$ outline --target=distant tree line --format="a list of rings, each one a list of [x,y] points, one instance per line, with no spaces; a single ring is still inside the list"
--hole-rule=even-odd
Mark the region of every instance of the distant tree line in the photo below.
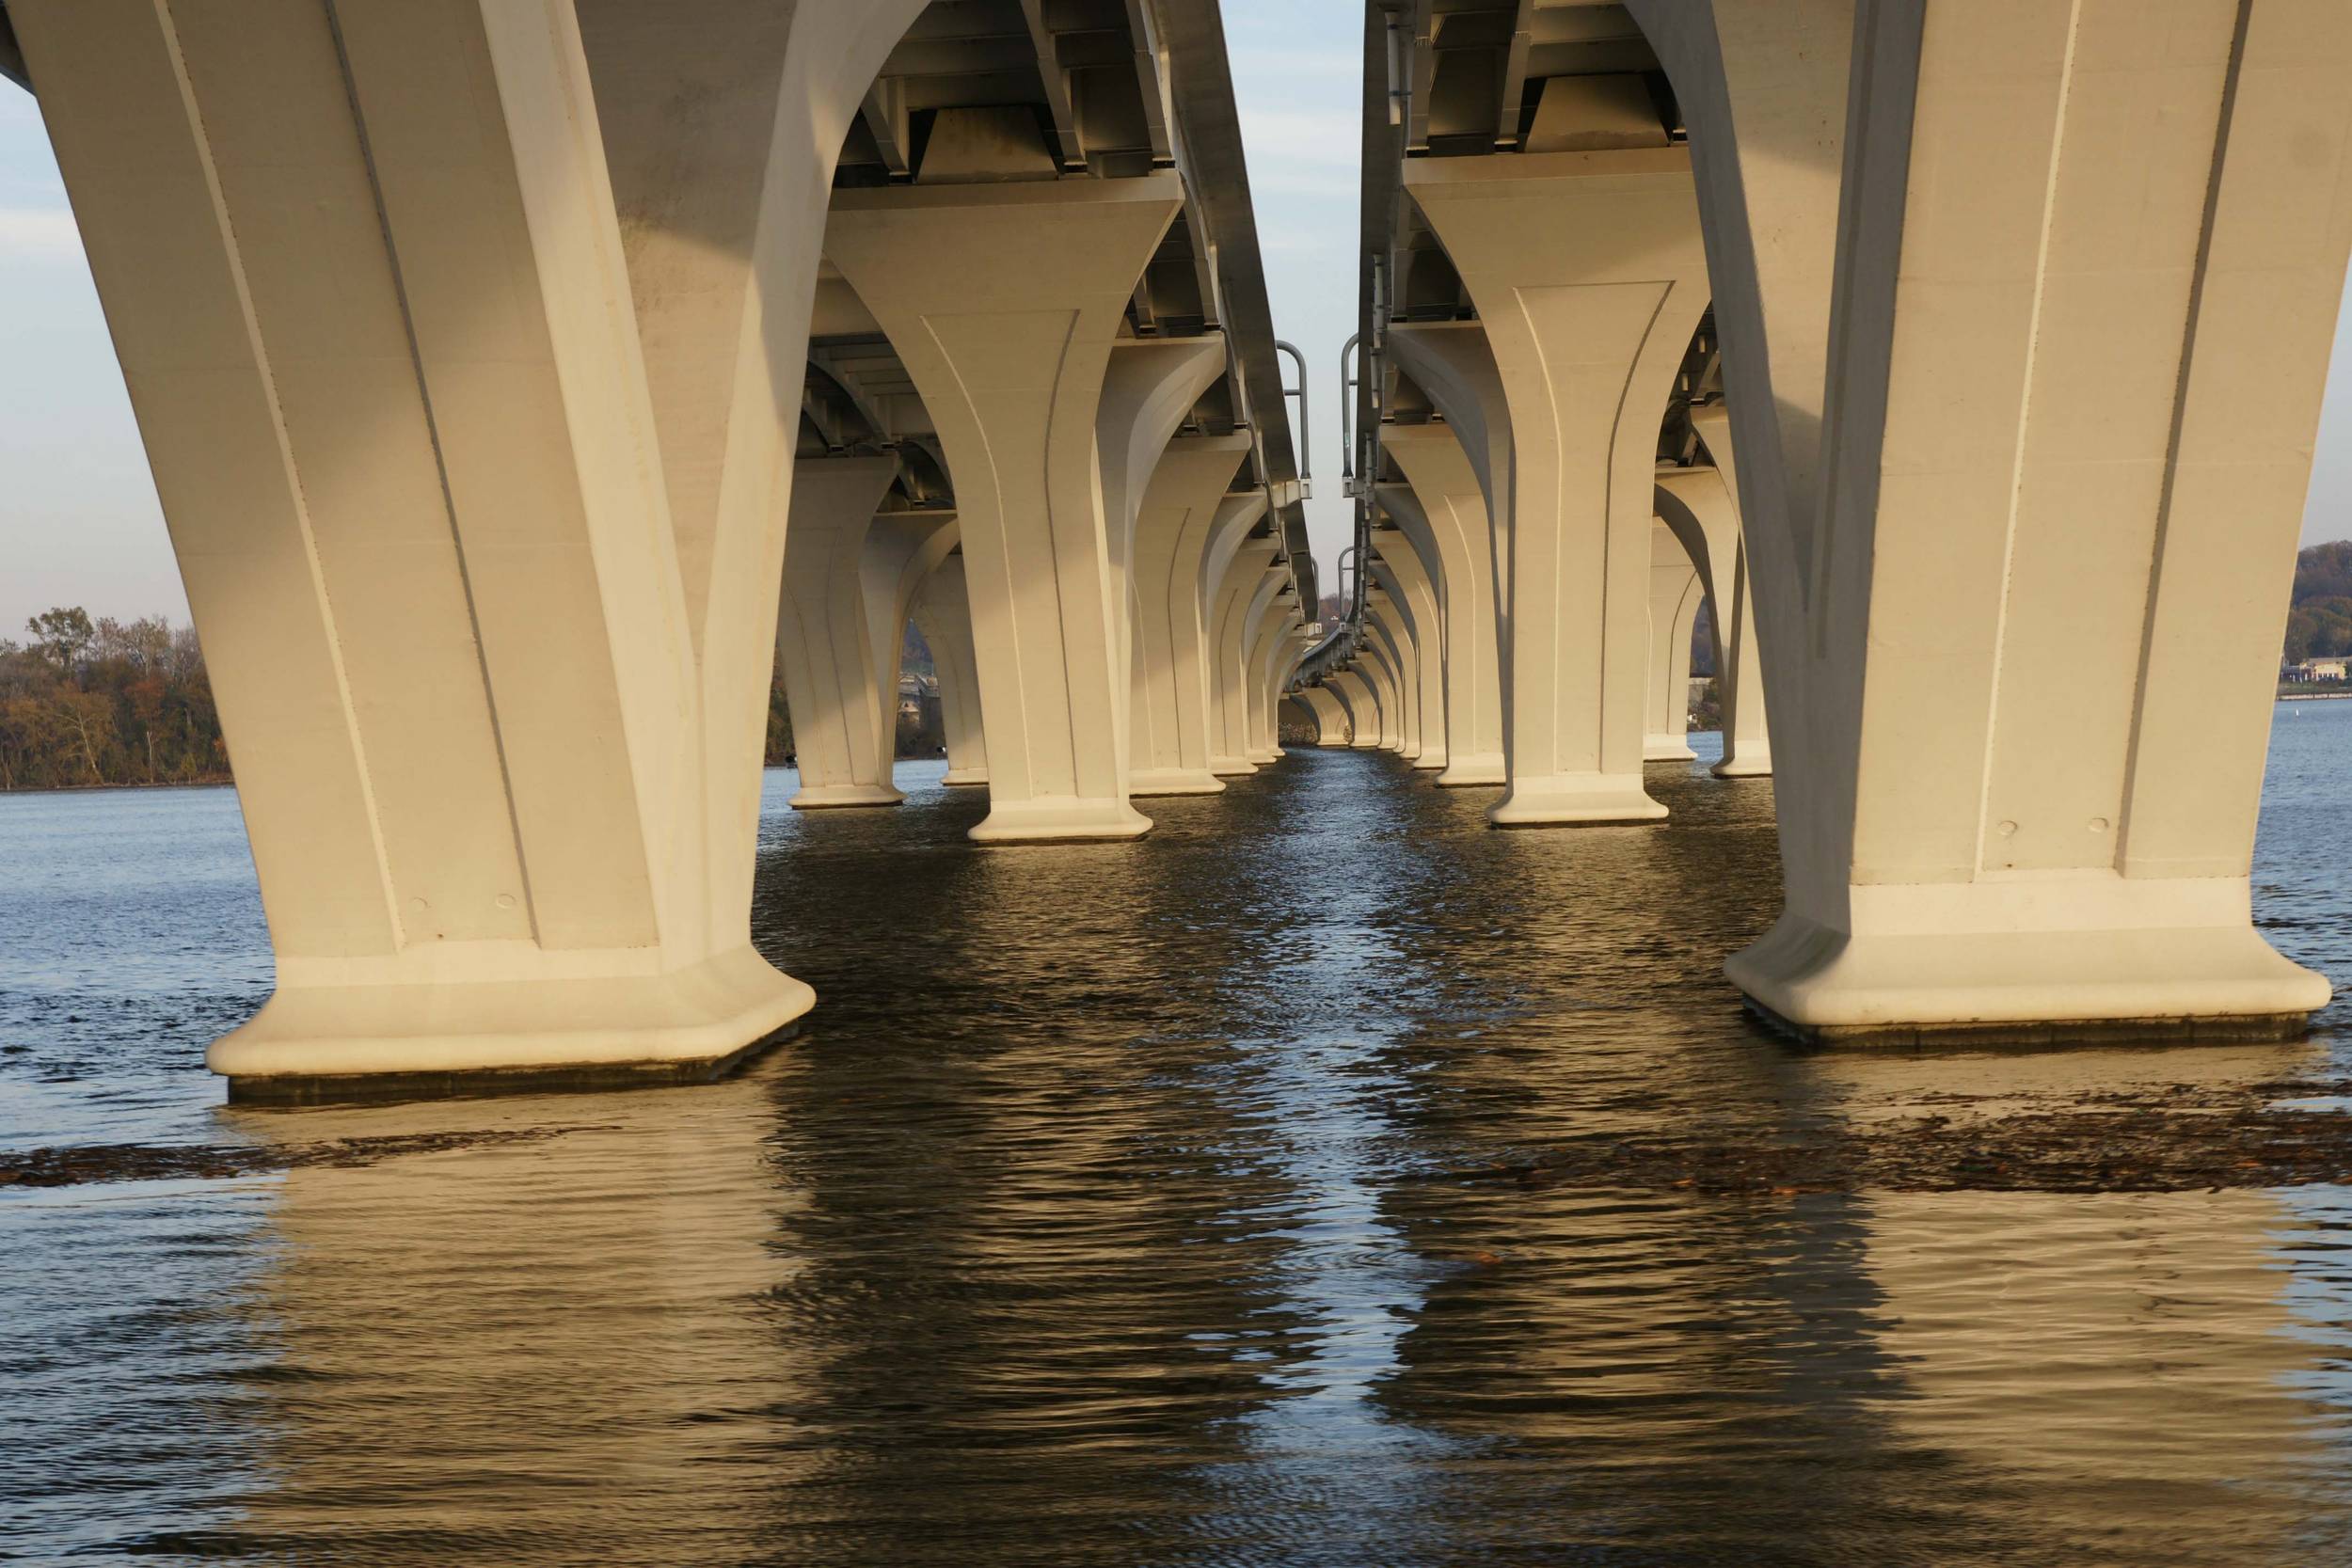
[[[2337,657],[2352,655],[2352,541],[2338,541],[2307,547],[2299,551],[2283,648],[2283,661],[2294,664],[2313,657]]]
[[[223,782],[229,778],[228,762],[203,658],[193,630],[154,617],[126,622],[92,618],[81,608],[56,608],[30,619],[25,642],[0,639],[0,791],[77,786]]]

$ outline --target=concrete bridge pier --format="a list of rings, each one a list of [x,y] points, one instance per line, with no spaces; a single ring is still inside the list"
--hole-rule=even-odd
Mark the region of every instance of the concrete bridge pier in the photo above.
[[[1649,610],[1650,646],[1644,762],[1688,762],[1696,756],[1688,744],[1688,694],[1692,641],[1704,594],[1699,575],[1674,531],[1661,520],[1653,521]]]
[[[1212,621],[1212,773],[1222,778],[1245,776],[1257,770],[1249,756],[1248,699],[1244,689],[1244,644],[1258,613],[1284,578],[1276,558],[1279,545],[1271,538],[1244,537],[1237,543],[1216,587],[1216,606]]]
[[[1443,626],[1436,581],[1408,535],[1401,531],[1382,535],[1381,553],[1372,565],[1375,580],[1383,582],[1413,644],[1415,749],[1412,760],[1417,770],[1442,772],[1448,763]]]
[[[741,339],[756,277],[779,340],[803,330],[821,205],[851,103],[818,83],[867,78],[914,5],[807,16],[740,40],[725,64],[755,96],[802,73],[805,112],[665,157],[671,202],[748,239],[698,277],[693,323],[637,295],[666,256],[624,245],[651,221],[631,159],[607,160],[628,118],[608,126],[570,6],[451,5],[423,13],[294,1],[164,8],[124,0],[23,0],[9,8],[72,197],[208,656],[278,964],[276,995],[209,1053],[237,1100],[291,1101],[483,1072],[597,1082],[703,1075],[805,1012],[813,995],[751,949],[748,924],[762,732],[772,650],[800,351],[783,346],[794,392],[778,406],[762,367],[706,366],[695,375],[641,349],[640,323]]]
[[[1120,742],[1129,760],[1131,795],[1137,673],[1135,651],[1140,586],[1136,559],[1139,515],[1168,444],[1203,393],[1224,373],[1228,361],[1223,334],[1211,332],[1198,337],[1162,340],[1121,339],[1115,342],[1096,421],[1112,598],[1118,618],[1112,641],[1118,661]]]
[[[1317,746],[1327,749],[1345,749],[1352,743],[1347,708],[1335,692],[1329,689],[1327,684],[1304,689],[1298,695],[1313,712],[1318,724]]]
[[[1331,691],[1345,710],[1347,744],[1351,750],[1375,750],[1379,746],[1379,713],[1372,686],[1360,670],[1350,668],[1340,672],[1327,680],[1323,689]]]
[[[1210,546],[1221,534],[1236,546],[1266,507],[1262,490],[1232,495],[1232,487],[1250,446],[1247,432],[1178,437],[1168,444],[1145,493],[1137,526],[1134,561],[1136,607],[1133,636],[1134,689],[1130,746],[1132,795],[1208,794],[1226,787],[1210,769],[1209,682],[1202,582]]]
[[[800,460],[796,467],[778,626],[778,666],[786,689],[801,786],[788,803],[798,809],[895,805],[904,799],[891,780],[895,745],[897,645],[887,651],[887,688],[881,644],[888,626],[873,626],[866,558],[877,509],[897,474],[896,459],[882,455]]]
[[[1384,736],[1384,745],[1410,762],[1419,756],[1420,718],[1416,710],[1419,678],[1410,631],[1391,593],[1384,586],[1375,588],[1368,599],[1365,628],[1370,640],[1367,651],[1382,677],[1384,701],[1391,710],[1391,725]],[[1376,583],[1380,576],[1375,562],[1372,574]]]
[[[2352,113],[2335,87],[2352,69],[2352,12],[2316,0],[2186,5],[2169,10],[2159,51],[2138,8],[1794,6],[1637,4],[1685,107],[1707,223],[1740,497],[1771,698],[1788,907],[1772,931],[1725,967],[1758,1009],[1810,1037],[2264,1037],[2297,1033],[2330,988],[2275,952],[2250,923],[2249,877],[2278,646],[2352,225]],[[2118,199],[2118,158],[2130,158],[2130,199]]]
[[[1436,782],[1447,787],[1498,785],[1505,781],[1492,541],[1486,504],[1476,474],[1450,425],[1392,426],[1383,431],[1383,445],[1411,483],[1379,486],[1380,504],[1433,571],[1438,584],[1442,634],[1446,762]]]
[[[1692,409],[1692,420],[1718,466],[1661,468],[1654,503],[1696,566],[1712,611],[1710,621],[1723,720],[1724,756],[1709,771],[1722,778],[1766,776],[1772,771],[1761,661],[1756,643],[1756,618],[1748,578],[1747,555],[1737,511],[1727,416],[1722,404]]]
[[[1280,759],[1277,713],[1285,673],[1280,665],[1290,650],[1292,628],[1297,625],[1296,592],[1285,581],[1262,615],[1245,664],[1245,676],[1249,695],[1251,762],[1263,767]]]
[[[1478,306],[1508,414],[1512,468],[1507,571],[1497,574],[1511,607],[1502,646],[1509,790],[1488,815],[1500,826],[1658,820],[1666,811],[1644,792],[1641,775],[1649,643],[1646,609],[1656,431],[1682,358],[1708,301],[1706,269],[1687,154],[1657,132],[1657,146],[1607,150],[1541,151],[1407,161],[1404,181]],[[1569,138],[1577,132],[1581,77],[1549,82],[1537,123]]]
[[[931,650],[941,695],[943,723],[948,766],[942,784],[951,787],[982,787],[988,784],[987,754],[980,711],[975,651],[962,556],[954,552],[942,561],[917,588],[909,614]]]
[[[957,490],[990,768],[991,813],[970,834],[981,843],[1141,836],[1151,823],[1128,803],[1124,580],[1114,580],[1097,440],[1097,415],[1125,304],[1184,198],[1173,172],[1132,178],[852,189],[834,193],[826,250],[897,347],[941,436]]]
[[[1289,569],[1280,560],[1274,560],[1267,566],[1246,605],[1235,617],[1236,633],[1231,658],[1232,700],[1228,721],[1236,726],[1233,736],[1239,754],[1254,768],[1275,759],[1266,736],[1270,720],[1270,701],[1263,686],[1263,664],[1267,640],[1279,626],[1285,610],[1282,595],[1291,593]]]

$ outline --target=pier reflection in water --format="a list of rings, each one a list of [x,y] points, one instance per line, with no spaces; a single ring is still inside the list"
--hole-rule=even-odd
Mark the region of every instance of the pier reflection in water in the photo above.
[[[1492,1180],[1540,1153],[1664,1138],[1767,1148],[1942,1106],[1960,1117],[2027,1113],[2129,1085],[2243,1085],[2341,1070],[2337,1016],[2306,1046],[1998,1054],[1794,1053],[1748,1027],[1715,966],[1774,906],[1770,786],[1654,769],[1666,828],[1504,834],[1390,758],[1310,752],[1215,798],[1151,801],[1157,831],[1139,844],[977,850],[961,837],[986,803],[910,767],[911,803],[891,813],[792,816],[773,778],[757,920],[762,945],[825,999],[808,1032],[739,1080],[704,1089],[284,1113],[226,1111],[193,1064],[222,1013],[258,1003],[267,958],[224,792],[0,800],[0,949],[36,961],[0,998],[0,1145],[180,1142],[309,1151],[291,1170],[204,1180],[87,1182],[0,1197],[0,1284],[10,1305],[0,1386],[15,1433],[0,1449],[0,1546],[42,1560],[921,1563],[1994,1562],[2298,1564],[2344,1559],[2347,1530],[2344,1188],[2116,1193],[1699,1190],[1650,1179]],[[2258,900],[2295,957],[2352,974],[2330,791],[2352,747],[2352,714],[2279,725]],[[179,910],[206,911],[184,954],[105,956]],[[447,1147],[381,1158],[370,1139],[431,1133]],[[345,1138],[353,1164],[309,1159]]]

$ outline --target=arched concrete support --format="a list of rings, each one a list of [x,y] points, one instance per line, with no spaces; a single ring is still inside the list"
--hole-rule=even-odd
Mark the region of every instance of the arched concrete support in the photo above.
[[[1241,756],[1254,768],[1273,759],[1262,738],[1267,726],[1266,698],[1258,679],[1264,641],[1284,611],[1277,598],[1290,589],[1289,572],[1279,561],[1270,562],[1249,597],[1233,620],[1235,637],[1229,652],[1229,721],[1236,726],[1233,736]]]
[[[1497,576],[1510,600],[1502,658],[1508,792],[1488,815],[1502,826],[1653,820],[1666,813],[1642,790],[1651,496],[1657,424],[1708,295],[1697,213],[1685,149],[1659,149],[1410,160],[1405,184],[1447,248],[1480,311],[1510,415],[1512,472],[1507,568]]]
[[[1409,488],[1384,484],[1378,494],[1383,508],[1426,560],[1438,562],[1442,601],[1447,765],[1436,782],[1444,786],[1500,785],[1505,779],[1492,539],[1486,505],[1474,470],[1449,425],[1397,426],[1383,431],[1383,445],[1412,483]]]
[[[1245,685],[1249,698],[1251,761],[1261,767],[1280,759],[1275,711],[1279,695],[1276,664],[1289,642],[1288,630],[1296,616],[1295,594],[1285,586],[1262,614],[1244,661]]]
[[[1134,682],[1130,792],[1135,795],[1214,793],[1225,787],[1211,770],[1209,672],[1202,578],[1211,545],[1221,536],[1236,546],[1265,508],[1263,493],[1228,494],[1250,445],[1247,432],[1224,436],[1178,437],[1166,448],[1145,493],[1136,531],[1134,560],[1136,609],[1133,636]]]
[[[1443,629],[1436,584],[1408,536],[1401,530],[1380,535],[1380,554],[1374,563],[1375,578],[1385,585],[1413,644],[1413,761],[1417,770],[1442,771],[1447,762]]]
[[[1318,725],[1317,746],[1324,748],[1345,748],[1352,743],[1349,716],[1344,705],[1335,694],[1324,686],[1305,688],[1298,695],[1314,713]]]
[[[1216,607],[1210,622],[1212,772],[1220,777],[1243,776],[1256,770],[1248,756],[1248,699],[1242,688],[1244,641],[1265,599],[1252,599],[1263,587],[1267,599],[1279,586],[1282,575],[1273,566],[1277,541],[1245,536],[1237,541],[1217,580]]]
[[[952,787],[984,786],[988,784],[987,755],[963,562],[961,553],[949,554],[918,587],[909,614],[930,647],[939,682],[948,768],[942,783]]]
[[[1303,699],[1303,694],[1289,694],[1280,699],[1278,713],[1279,721],[1311,736],[1311,744],[1321,745],[1321,720],[1314,706]]]
[[[905,636],[916,594],[961,542],[954,513],[942,509],[887,511],[877,515],[869,528],[863,554],[861,577],[866,602],[866,622],[879,700],[879,753],[895,761],[898,723],[898,683],[902,673]]]
[[[1419,759],[1422,726],[1419,700],[1421,678],[1419,652],[1409,617],[1398,598],[1393,577],[1375,562],[1372,574],[1383,586],[1368,606],[1367,626],[1376,635],[1376,645],[1385,656],[1391,671],[1397,711],[1396,750],[1410,762]]]
[[[777,627],[777,660],[792,719],[794,746],[802,784],[789,803],[800,809],[894,805],[904,798],[890,783],[895,734],[895,691],[883,691],[866,571],[866,545],[877,507],[897,474],[897,461],[887,455],[801,460],[797,467]]]
[[[1767,776],[1772,770],[1761,660],[1756,642],[1756,621],[1748,582],[1746,553],[1732,489],[1719,467],[1694,467],[1660,469],[1655,499],[1660,516],[1675,532],[1696,567],[1713,613],[1710,619],[1719,700],[1723,714],[1724,757],[1709,770],[1719,778]],[[1719,404],[1692,411],[1692,420],[1713,450],[1730,451],[1727,414]]]
[[[1486,527],[1480,531],[1488,559],[1499,667],[1507,666],[1511,594],[1509,534],[1513,496],[1514,448],[1511,413],[1498,366],[1482,325],[1474,321],[1393,325],[1385,339],[1390,354],[1438,409],[1480,495]],[[1384,449],[1395,438],[1434,442],[1438,433],[1433,425],[1385,427],[1381,435]],[[1395,451],[1407,481],[1433,506],[1439,491],[1422,487],[1423,469],[1413,465],[1406,448]],[[1434,483],[1442,477],[1445,494],[1451,498],[1461,476],[1450,467],[1424,475]]]
[[[847,190],[834,193],[827,251],[893,341],[938,428],[957,486],[990,762],[991,814],[970,834],[981,842],[1136,837],[1151,826],[1127,801],[1125,583],[1113,581],[1095,424],[1117,331],[1136,282],[1183,200],[1179,178],[1168,172],[1138,178]]]
[[[1380,751],[1400,752],[1403,748],[1404,707],[1400,673],[1401,662],[1394,649],[1393,637],[1378,606],[1369,607],[1364,625],[1365,639],[1356,668],[1370,684],[1377,707],[1378,724],[1375,742]]]
[[[1688,762],[1695,757],[1687,741],[1689,705],[1690,652],[1698,610],[1705,597],[1699,573],[1673,531],[1661,519],[1653,523],[1649,616],[1650,644],[1644,762]]]
[[[1121,736],[1133,756],[1135,610],[1137,602],[1136,561],[1139,514],[1167,447],[1197,402],[1227,367],[1226,344],[1221,332],[1185,339],[1116,341],[1095,419],[1113,599],[1119,613],[1113,641],[1120,660]]]
[[[1336,673],[1326,682],[1326,689],[1332,690],[1348,711],[1349,749],[1372,750],[1379,748],[1380,714],[1375,688],[1359,668],[1352,667]]]
[[[2250,924],[2249,874],[2280,626],[2352,226],[2352,121],[2332,86],[2352,69],[2352,15],[2333,5],[2257,0],[2171,8],[2156,52],[2137,11],[1867,7],[1854,69],[1804,53],[1804,29],[1731,6],[1638,7],[1654,23],[1701,155],[1740,494],[1772,699],[1788,908],[1771,934],[1726,967],[1757,1006],[1812,1037],[2289,1034],[2329,996],[2327,982],[2276,955]],[[1834,268],[1819,246],[1840,158],[1845,190]],[[1827,315],[1820,344],[1781,354],[1781,336]],[[2130,199],[2117,200],[2116,148],[2131,150]],[[1748,93],[1762,85],[1783,106],[1762,114]]]
[[[641,1081],[701,1074],[800,1016],[814,997],[751,950],[749,903],[789,462],[821,206],[850,109],[916,5],[803,11],[733,62],[754,93],[790,93],[798,110],[674,162],[672,198],[751,236],[710,284],[710,315],[754,350],[688,390],[645,358],[632,305],[648,214],[628,159],[608,166],[607,142],[632,145],[617,101],[609,132],[570,6],[448,5],[430,13],[276,0],[254,6],[161,8],[130,0],[34,0],[9,8],[77,214],[209,658],[278,959],[274,999],[209,1055],[241,1100],[355,1092],[354,1079],[487,1071]],[[729,442],[700,446],[675,415],[711,395]],[[670,485],[673,438],[677,470],[715,464],[714,485]]]
[[[1272,675],[1267,687],[1279,703],[1288,692],[1293,698],[1296,695],[1292,687],[1307,656],[1323,640],[1320,633],[1310,629],[1308,625],[1294,618],[1290,621],[1271,664]],[[1278,729],[1275,744],[1278,755],[1282,754]]]

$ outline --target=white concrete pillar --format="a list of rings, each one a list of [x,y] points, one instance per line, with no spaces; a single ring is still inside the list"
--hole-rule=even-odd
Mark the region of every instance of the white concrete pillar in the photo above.
[[[1113,641],[1120,662],[1120,728],[1133,764],[1133,696],[1140,674],[1135,669],[1135,626],[1138,582],[1136,568],[1139,515],[1165,450],[1203,392],[1223,373],[1227,361],[1225,340],[1220,332],[1186,339],[1117,339],[1095,418],[1113,599],[1119,617]]]
[[[1254,768],[1273,759],[1263,737],[1267,725],[1267,699],[1260,678],[1267,638],[1277,629],[1284,609],[1277,600],[1290,590],[1289,569],[1277,560],[1268,565],[1244,609],[1234,617],[1237,635],[1233,644],[1232,663],[1234,701],[1228,717],[1237,721],[1240,753]]]
[[[240,1099],[318,1093],[315,1080],[485,1070],[639,1081],[702,1074],[803,1013],[813,996],[751,950],[748,915],[789,441],[798,420],[801,350],[789,353],[787,399],[758,371],[721,376],[745,436],[719,464],[750,501],[691,515],[668,482],[668,388],[640,350],[625,171],[610,167],[587,57],[568,4],[451,4],[421,11],[287,0],[165,8],[130,0],[38,0],[10,8],[76,212],[209,657],[278,958],[277,995],[210,1053]],[[796,190],[821,204],[848,112],[914,6],[798,19],[763,57],[801,111],[726,156],[761,170],[739,184],[690,156],[673,179],[748,234],[720,311],[749,312],[756,290],[780,339],[803,329],[818,234]]]
[[[1202,577],[1211,543],[1221,534],[1236,546],[1264,508],[1263,493],[1230,494],[1250,446],[1247,432],[1225,436],[1178,437],[1168,446],[1146,490],[1136,530],[1134,560],[1136,609],[1132,640],[1135,669],[1130,743],[1132,795],[1216,793],[1225,787],[1210,769],[1209,680]]]
[[[948,768],[942,784],[951,787],[982,787],[988,783],[987,755],[962,556],[958,552],[944,559],[917,589],[910,615],[930,647],[940,688]]]
[[[957,486],[990,764],[991,814],[970,832],[979,842],[1138,837],[1151,824],[1127,802],[1125,583],[1113,576],[1095,424],[1116,335],[1136,282],[1183,200],[1179,177],[1169,172],[1138,178],[844,190],[834,194],[826,250],[896,345],[939,431]]]
[[[1480,498],[1492,593],[1499,663],[1507,668],[1511,606],[1509,534],[1513,496],[1514,448],[1511,412],[1499,371],[1483,325],[1477,321],[1392,325],[1385,340],[1391,358],[1430,399],[1468,466]],[[1450,467],[1428,472],[1410,464],[1418,441],[1436,442],[1436,425],[1383,426],[1384,450],[1392,439],[1402,443],[1393,449],[1407,480],[1434,506],[1436,494],[1422,489],[1420,480],[1441,481],[1450,497],[1462,476]]]
[[[1355,668],[1366,679],[1376,705],[1377,728],[1373,743],[1380,750],[1393,752],[1402,750],[1403,708],[1398,666],[1388,628],[1377,611],[1369,607],[1364,625],[1364,641]]]
[[[1498,785],[1505,782],[1493,547],[1485,501],[1476,475],[1450,426],[1394,426],[1383,431],[1383,445],[1412,482],[1411,486],[1381,485],[1380,504],[1425,559],[1439,562],[1443,633],[1447,764],[1436,782],[1444,787]]]
[[[2297,1031],[2329,987],[2273,951],[2250,924],[2249,875],[2280,631],[2352,227],[2352,109],[2336,87],[2352,68],[2352,12],[2320,0],[2211,0],[2147,8],[1995,8],[1864,6],[1849,73],[1732,7],[1661,34],[1704,163],[1740,491],[1772,698],[1788,909],[1771,934],[1726,967],[1757,1006],[1812,1037],[2266,1035]],[[1747,86],[1765,81],[1817,126],[1842,125],[1843,204],[1834,267],[1819,254],[1836,149],[1750,111]],[[1781,353],[1778,334],[1827,315],[1818,351]]]
[[[1699,575],[1673,530],[1661,520],[1653,521],[1649,614],[1650,646],[1644,762],[1688,762],[1696,756],[1688,744],[1690,657],[1697,612],[1705,595]]]
[[[1423,561],[1411,532],[1401,528],[1379,535],[1379,557],[1375,563],[1375,576],[1385,575],[1392,602],[1397,604],[1414,645],[1416,753],[1413,759],[1416,769],[1440,773],[1448,765],[1445,627],[1437,576]]]
[[[876,628],[870,626],[865,553],[878,505],[898,473],[896,458],[879,455],[802,460],[797,464],[777,628],[777,662],[786,689],[801,786],[788,803],[799,809],[893,805],[904,799],[891,782],[895,748],[896,654],[890,655],[891,689],[885,690],[878,663]]]
[[[1263,601],[1252,598],[1263,586],[1269,596],[1281,578],[1272,564],[1279,545],[1273,538],[1243,537],[1237,540],[1215,586],[1216,605],[1210,622],[1212,752],[1211,771],[1221,778],[1254,773],[1256,766],[1248,758],[1248,700],[1242,687],[1243,642]]]
[[[1343,748],[1351,744],[1347,711],[1337,696],[1323,685],[1305,688],[1299,694],[1315,715],[1318,726],[1316,745],[1321,748]]]
[[[1274,709],[1279,698],[1276,664],[1289,643],[1288,627],[1295,621],[1295,593],[1285,584],[1262,614],[1244,663],[1245,683],[1249,698],[1250,727],[1248,757],[1261,768],[1280,758]]]
[[[1502,826],[1650,820],[1666,815],[1642,789],[1651,495],[1657,428],[1689,341],[1708,303],[1706,270],[1686,150],[1663,145],[1651,149],[1409,160],[1405,184],[1445,245],[1479,309],[1510,416],[1512,479],[1502,589],[1511,598],[1502,657],[1508,791],[1488,816]]]
[[[1331,690],[1347,711],[1348,747],[1357,750],[1374,750],[1379,747],[1380,715],[1375,689],[1359,666],[1351,666],[1327,679],[1324,689]]]
[[[1376,632],[1392,673],[1398,711],[1397,738],[1399,754],[1410,761],[1419,761],[1422,718],[1420,710],[1421,659],[1409,612],[1402,602],[1393,574],[1375,559],[1371,572],[1380,590],[1369,604],[1367,625]]]
[[[1722,778],[1768,776],[1772,767],[1763,677],[1745,549],[1726,456],[1725,466],[1661,468],[1654,503],[1697,568],[1709,604],[1719,701],[1723,717],[1724,755],[1709,771]],[[1722,404],[1692,410],[1692,420],[1713,451],[1729,452],[1728,417]]]
[[[1285,694],[1279,700],[1279,721],[1288,725],[1295,732],[1305,732],[1310,737],[1310,744],[1320,744],[1320,721],[1314,707],[1303,699],[1302,694]]]

